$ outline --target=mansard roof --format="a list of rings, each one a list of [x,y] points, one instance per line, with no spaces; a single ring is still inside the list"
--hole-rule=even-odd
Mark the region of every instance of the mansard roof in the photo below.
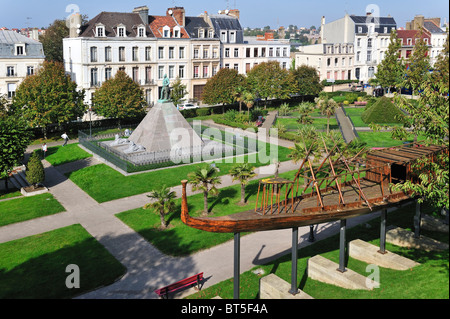
[[[146,37],[154,37],[154,35],[148,25],[149,24],[144,23],[138,13],[131,13],[109,12],[102,12],[89,21],[86,25],[82,27],[80,37],[96,37],[96,26],[100,24],[105,25],[105,37],[116,37],[117,31],[116,29],[118,25],[124,25],[126,28],[126,37],[137,37],[137,27],[144,24],[146,31]]]
[[[356,24],[362,24],[371,23],[375,18],[377,23],[381,25],[392,26],[398,25],[393,17],[380,17],[364,16],[360,16],[350,15],[350,17],[355,23]]]
[[[185,19],[185,28],[191,38],[198,38],[199,35],[198,32],[199,29],[210,29],[211,27],[204,19],[203,17],[190,17],[186,16]],[[214,37],[213,38],[217,39],[218,37],[216,33],[214,33]]]
[[[176,21],[172,16],[149,16],[149,26],[155,37],[159,38],[163,38],[163,28],[166,26],[170,27],[171,31],[176,26],[180,27],[181,36],[179,37],[185,39],[190,37],[188,33],[184,27],[179,25]]]

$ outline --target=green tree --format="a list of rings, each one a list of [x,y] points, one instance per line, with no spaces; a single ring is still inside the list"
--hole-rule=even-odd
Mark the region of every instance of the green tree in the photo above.
[[[39,69],[36,75],[27,76],[17,89],[13,102],[13,106],[16,111],[23,114],[24,118],[31,127],[42,127],[45,140],[48,125],[53,124],[66,124],[82,116],[86,108],[84,102],[84,98],[85,94],[84,90],[78,91],[76,83],[66,74],[62,63],[54,62],[44,62],[43,66]]]
[[[319,76],[316,69],[313,67],[302,65],[292,71],[293,77],[295,78],[296,84],[297,93],[304,96],[309,95],[318,95],[323,89],[323,85],[321,84]]]
[[[45,34],[39,36],[39,41],[42,43],[46,58],[46,61],[59,62],[63,63],[63,39],[69,36],[69,29],[66,24],[66,21],[57,19],[47,28]]]
[[[234,165],[229,172],[229,174],[233,177],[233,181],[239,181],[241,185],[241,199],[240,204],[243,205],[245,204],[245,186],[249,183],[250,179],[256,176],[256,175],[255,171],[254,173],[255,167],[253,167],[248,163],[240,163]]]
[[[297,119],[297,123],[304,125],[309,125],[313,123],[313,120],[310,114],[313,111],[314,107],[311,103],[306,102],[302,102],[297,108],[299,115]]]
[[[406,78],[404,82],[405,87],[410,88],[413,92],[413,94],[417,92],[419,88],[423,83],[428,82],[429,84],[430,71],[431,69],[429,53],[429,48],[426,42],[423,34],[423,30],[420,30],[419,37],[416,41],[413,52],[410,56],[406,61],[407,70],[406,71]]]
[[[208,214],[208,194],[210,193],[214,195],[218,194],[218,189],[215,187],[220,184],[220,178],[217,174],[217,169],[207,164],[206,166],[200,167],[196,170],[188,175],[188,177],[192,186],[192,190],[195,191],[199,190],[203,191],[204,197],[204,214]]]
[[[20,162],[23,157],[30,140],[31,133],[28,129],[28,125],[19,114],[10,114],[4,109],[0,109],[0,178],[5,178],[5,188],[8,189],[8,178],[9,174],[16,164],[20,163]]]
[[[134,118],[145,114],[145,103],[144,94],[139,85],[135,82],[123,71],[118,71],[114,77],[104,82],[100,88],[96,91],[92,101],[93,111],[97,114],[106,117],[116,118],[118,121],[118,127],[121,128],[121,120],[129,118]]]
[[[37,188],[39,184],[44,182],[45,180],[45,171],[42,163],[39,157],[39,153],[37,152],[33,152],[31,156],[27,165],[26,176],[27,181],[35,188]]]
[[[171,211],[175,208],[175,204],[174,200],[176,197],[176,193],[172,191],[164,185],[159,189],[153,190],[150,195],[146,195],[154,201],[145,205],[143,209],[152,209],[156,210],[159,214],[161,223],[161,228],[164,229],[168,227],[167,222],[164,217]]]
[[[253,94],[265,100],[267,106],[267,98],[280,99],[289,99],[291,94],[296,93],[295,79],[290,71],[281,68],[279,62],[272,61],[270,62],[264,62],[256,66],[247,73],[247,81],[249,89]]]
[[[188,87],[182,83],[180,78],[178,76],[174,82],[173,82],[172,86],[171,95],[171,99],[173,103],[175,106],[179,104],[180,104],[180,102],[188,93],[186,89]]]
[[[401,47],[401,40],[397,36],[397,32],[393,30],[390,36],[390,43],[388,49],[385,54],[385,56],[378,66],[377,72],[375,75],[378,82],[382,87],[386,87],[390,89],[398,87],[402,82],[404,78],[405,72],[405,67],[403,59],[399,57],[399,51]]]
[[[333,116],[336,112],[338,105],[334,99],[323,96],[325,97],[316,98],[316,102],[323,115],[327,116],[327,134],[329,133],[330,121],[331,116]]]
[[[236,97],[235,92],[237,87],[244,85],[244,76],[240,74],[236,70],[227,68],[223,68],[213,77],[208,80],[203,90],[202,99],[204,103],[212,105],[219,104],[231,104],[236,101]]]
[[[444,44],[444,49],[443,49],[438,57],[436,62],[434,66],[434,70],[432,74],[433,79],[433,83],[442,83],[442,85],[446,85],[448,88],[449,84],[449,44],[448,29],[447,31],[447,36],[446,40]]]
[[[242,104],[244,101],[244,93],[246,92],[246,88],[245,86],[241,84],[242,85],[237,86],[234,91],[235,100],[239,103],[239,112],[242,112]]]

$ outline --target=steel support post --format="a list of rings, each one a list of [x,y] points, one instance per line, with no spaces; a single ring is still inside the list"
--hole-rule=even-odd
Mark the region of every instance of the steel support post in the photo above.
[[[340,221],[340,243],[339,262],[339,267],[337,270],[343,273],[344,272],[346,271],[345,265],[346,253],[346,221],[345,219]]]
[[[419,238],[420,237],[420,233],[421,215],[421,205],[418,200],[417,202],[416,200],[416,213],[414,217],[414,218],[415,238]]]
[[[387,209],[383,209],[381,215],[380,237],[380,249],[378,252],[382,254],[386,254],[386,231],[387,213]]]
[[[288,291],[293,295],[295,295],[299,293],[299,291],[297,287],[297,275],[298,253],[298,227],[292,229],[292,264],[291,269],[292,267],[291,274],[291,289]]]
[[[314,232],[314,225],[310,225],[310,229],[308,241],[310,242],[314,242],[315,241]]]
[[[235,300],[240,299],[240,233],[235,233],[234,236],[234,293],[233,295]]]

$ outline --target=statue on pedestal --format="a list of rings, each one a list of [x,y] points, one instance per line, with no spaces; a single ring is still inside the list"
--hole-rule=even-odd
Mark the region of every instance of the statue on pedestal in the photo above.
[[[170,81],[166,74],[165,76],[164,74],[163,85],[163,87],[162,87],[160,100],[158,102],[162,103],[167,102],[170,100]]]

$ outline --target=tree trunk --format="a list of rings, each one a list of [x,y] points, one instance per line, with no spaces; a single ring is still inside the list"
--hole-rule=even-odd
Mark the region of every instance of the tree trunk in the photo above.
[[[160,210],[160,216],[161,226],[164,230],[167,226],[165,219],[164,209],[162,207]]]
[[[239,105],[239,111],[241,114],[242,110],[242,103],[240,100]]]
[[[245,185],[243,184],[241,184],[241,204],[245,204]]]
[[[327,121],[327,134],[329,134],[329,130],[330,120],[330,116],[328,116]]]
[[[207,214],[208,214],[208,191],[204,191],[204,213]]]

